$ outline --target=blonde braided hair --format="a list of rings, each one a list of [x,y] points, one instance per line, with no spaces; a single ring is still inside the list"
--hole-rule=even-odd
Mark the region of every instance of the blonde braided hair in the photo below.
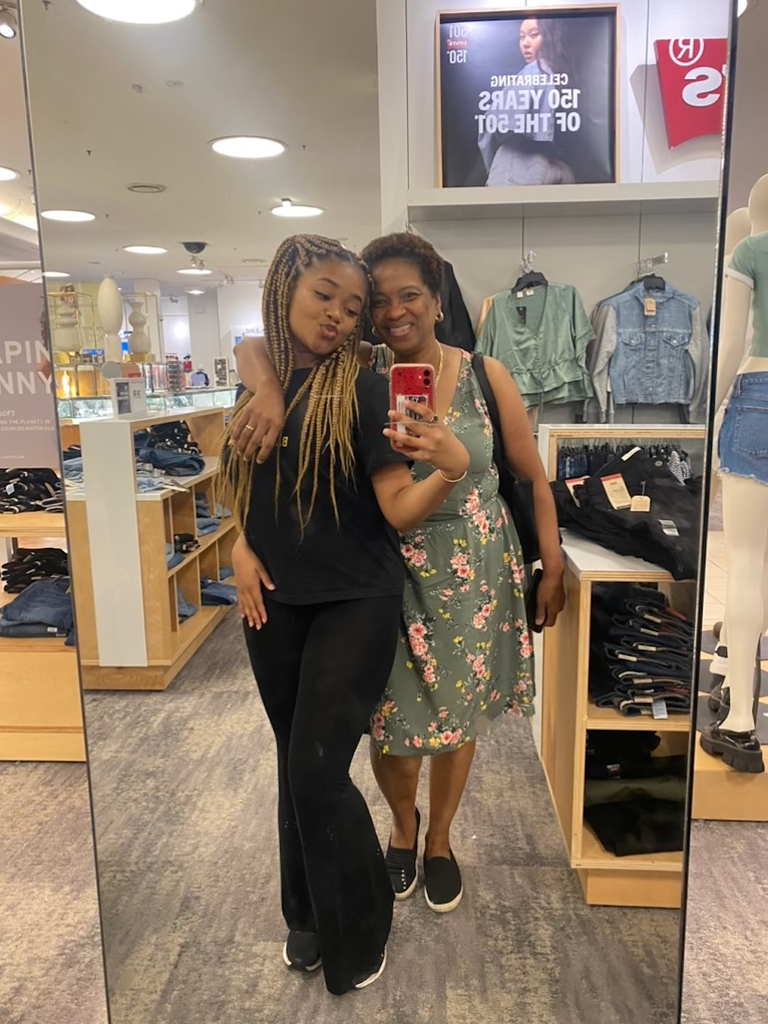
[[[358,351],[362,328],[362,315],[346,342],[314,367],[286,410],[284,423],[307,393],[307,409],[303,421],[299,447],[296,486],[294,491],[302,532],[312,515],[318,491],[321,458],[327,447],[329,454],[330,495],[337,526],[339,519],[335,488],[337,472],[349,477],[354,467],[353,430],[357,422],[358,408],[355,383],[359,372]],[[288,388],[296,364],[289,323],[290,304],[298,278],[311,265],[333,259],[359,267],[368,279],[367,270],[358,257],[336,240],[314,235],[296,235],[285,240],[278,249],[266,278],[263,297],[263,314],[267,351],[283,390]],[[220,476],[223,483],[229,489],[238,528],[242,531],[247,517],[252,485],[253,461],[247,463],[233,451],[231,434],[253,394],[245,391],[235,406],[225,437],[225,449]],[[312,489],[306,515],[301,496],[302,482],[309,471],[312,475]],[[280,460],[281,448],[277,446],[275,502],[276,515],[281,484]]]

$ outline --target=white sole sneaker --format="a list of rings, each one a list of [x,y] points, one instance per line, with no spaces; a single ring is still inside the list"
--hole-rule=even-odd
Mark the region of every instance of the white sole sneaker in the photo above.
[[[322,958],[319,958],[313,965],[302,968],[296,968],[289,958],[288,953],[288,946],[287,940],[283,948],[283,959],[285,964],[289,969],[300,970],[308,972],[312,972],[318,969],[322,963]]]
[[[354,986],[354,990],[361,990],[369,986],[379,979],[383,973],[387,962],[387,951],[385,949],[381,964],[377,972],[376,972],[369,977]]]
[[[418,880],[418,875],[417,875],[407,890],[401,893],[395,892],[394,894],[396,902],[403,901],[411,897],[417,888]]]
[[[463,897],[463,886],[459,893],[455,899],[449,903],[445,904],[435,904],[431,902],[425,888],[425,899],[428,906],[433,912],[442,914],[451,912],[457,908],[461,902]]]

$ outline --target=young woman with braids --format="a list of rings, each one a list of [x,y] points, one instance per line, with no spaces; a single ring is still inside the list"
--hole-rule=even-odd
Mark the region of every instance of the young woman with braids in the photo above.
[[[392,362],[429,362],[436,368],[436,412],[465,444],[471,459],[468,475],[423,525],[401,532],[401,552],[406,564],[406,586],[396,660],[386,689],[371,723],[373,771],[392,812],[392,829],[386,859],[396,898],[405,899],[416,889],[419,816],[416,799],[421,760],[430,755],[430,819],[425,843],[424,870],[427,904],[441,914],[457,907],[463,895],[461,874],[451,847],[450,829],[466,785],[478,735],[504,710],[527,717],[533,713],[533,685],[530,669],[531,644],[524,609],[522,556],[509,511],[498,493],[498,476],[493,461],[492,430],[483,396],[468,353],[437,343],[433,327],[440,318],[441,259],[428,241],[405,233],[375,240],[362,253],[374,280],[370,312],[382,346],[363,346],[362,359],[385,374]],[[503,365],[486,357],[483,362],[500,411],[505,454],[517,474],[533,481],[535,510],[544,574],[538,593],[537,622],[552,626],[564,603],[563,570],[554,503],[518,389]],[[282,415],[282,398],[258,344],[251,344],[237,356],[241,376],[258,392],[245,411],[237,442],[246,449],[254,436],[264,457]],[[413,467],[414,479],[424,478],[423,465]]]
[[[404,456],[391,449],[386,381],[359,365],[360,319],[367,298],[368,279],[359,259],[335,241],[315,236],[294,236],[280,246],[266,279],[263,304],[268,361],[279,383],[281,407],[280,443],[255,465],[231,448],[233,438],[255,433],[248,419],[250,393],[243,394],[233,413],[223,471],[241,531],[232,556],[250,660],[277,741],[282,908],[290,932],[283,954],[287,966],[309,971],[323,965],[327,987],[335,995],[371,984],[383,970],[394,899],[385,862],[366,804],[349,777],[350,762],[386,684],[396,651],[405,577],[396,532],[412,529],[439,507],[466,473],[470,458],[462,443],[426,409],[420,421],[409,420],[411,459],[434,468],[415,484]]]

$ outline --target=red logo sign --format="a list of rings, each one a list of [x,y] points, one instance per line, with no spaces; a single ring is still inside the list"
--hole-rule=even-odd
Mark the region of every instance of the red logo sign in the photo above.
[[[655,41],[655,49],[668,142],[672,149],[689,139],[721,132],[725,89],[725,68],[727,60],[727,39],[682,38]]]

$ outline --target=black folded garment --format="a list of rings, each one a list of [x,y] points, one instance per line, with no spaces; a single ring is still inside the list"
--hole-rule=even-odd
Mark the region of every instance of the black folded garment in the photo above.
[[[61,486],[58,476],[51,468],[15,469],[0,469],[0,514],[16,514],[35,511],[46,511],[43,502],[60,496]]]
[[[593,830],[604,848],[618,857],[679,851],[683,849],[685,816],[685,802],[657,799],[645,797],[622,802],[613,802],[585,807],[584,812],[585,820]]]
[[[605,730],[588,730],[586,744],[585,779],[645,779],[668,775],[687,778],[687,755],[679,755],[660,757],[651,756],[662,740],[658,734],[650,731],[636,732]]]
[[[564,482],[558,480],[552,484],[560,525],[576,532],[619,554],[632,555],[665,568],[677,580],[695,578],[698,564],[700,500],[689,488],[679,482],[665,464],[658,465],[639,449],[634,453],[612,459],[596,473],[574,489],[576,502]],[[603,478],[616,474],[622,475],[630,496],[645,495],[651,499],[651,511],[646,513],[613,508],[603,486]]]
[[[0,574],[6,592],[16,594],[20,593],[37,580],[69,577],[69,566],[67,553],[57,548],[25,549],[20,548],[15,553],[14,558],[3,565]]]

